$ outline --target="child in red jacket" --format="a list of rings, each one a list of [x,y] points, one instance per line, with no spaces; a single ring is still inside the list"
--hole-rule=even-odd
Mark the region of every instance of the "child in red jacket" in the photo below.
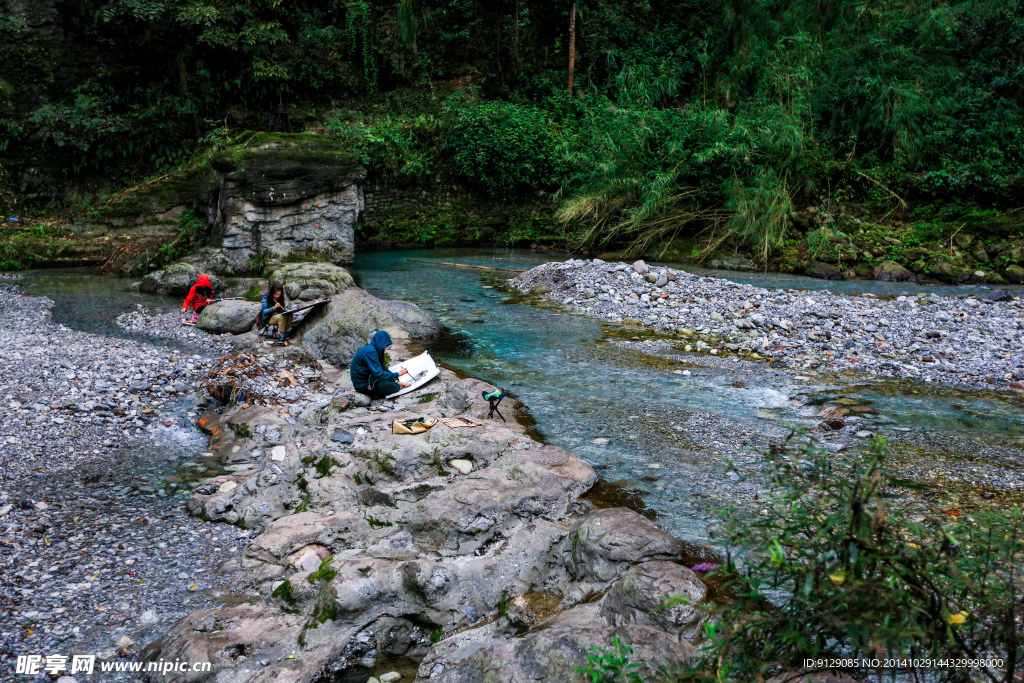
[[[193,308],[193,314],[190,320],[185,320],[185,324],[195,324],[202,310],[210,303],[216,300],[212,285],[207,275],[201,274],[197,279],[196,283],[192,286],[186,299],[182,307],[182,313],[186,312],[190,306]]]

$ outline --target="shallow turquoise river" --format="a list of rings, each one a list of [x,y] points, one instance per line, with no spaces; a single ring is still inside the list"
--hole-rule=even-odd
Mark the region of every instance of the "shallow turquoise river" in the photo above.
[[[701,357],[689,355],[692,365],[645,362],[645,356],[624,351],[608,338],[615,328],[509,292],[502,284],[512,273],[440,266],[413,262],[410,258],[524,269],[565,255],[546,255],[517,250],[427,250],[365,253],[358,255],[355,270],[362,286],[378,296],[411,300],[437,313],[455,334],[431,346],[434,357],[450,366],[510,390],[528,406],[544,439],[582,454],[607,481],[619,482],[637,493],[668,528],[688,540],[706,541],[711,511],[757,495],[756,476],[739,483],[728,476],[727,448],[748,441],[747,457],[757,458],[757,445],[785,434],[787,425],[809,427],[818,421],[816,404],[823,399],[849,396],[876,409],[884,422],[876,431],[893,439],[915,439],[911,450],[965,451],[1001,463],[992,486],[1024,476],[1024,419],[1019,400],[996,400],[980,395],[852,379],[844,386],[824,384],[822,379],[748,363],[701,365]],[[837,283],[780,274],[722,273],[686,267],[693,272],[707,273],[770,288],[823,289],[852,294],[870,291],[880,295],[896,295],[908,289],[907,284],[864,281]],[[959,295],[974,290],[969,288],[909,286],[913,290]],[[675,375],[671,370],[686,367],[690,376]]]
[[[956,482],[972,477],[995,490],[1024,476],[1024,417],[1019,400],[850,378],[846,385],[828,384],[825,380],[747,362],[732,364],[689,354],[684,361],[656,359],[623,348],[610,337],[629,340],[620,331],[532,298],[511,293],[503,284],[512,273],[440,266],[413,262],[410,258],[524,269],[566,256],[517,250],[470,250],[377,251],[358,255],[354,270],[360,285],[380,297],[410,300],[436,313],[453,333],[428,345],[436,359],[453,368],[510,390],[529,408],[541,436],[548,442],[576,451],[593,464],[604,480],[626,486],[669,530],[690,541],[715,542],[709,533],[713,510],[734,505],[753,505],[765,484],[755,465],[767,443],[780,440],[791,426],[813,426],[820,403],[846,397],[872,406],[882,418],[878,433],[906,444],[899,457],[906,478],[930,480],[936,469],[953,463]],[[117,314],[140,305],[170,308],[181,303],[133,293],[125,283],[86,274],[42,272],[27,275],[26,288],[55,299],[54,320],[72,327],[105,334],[123,334],[112,322]],[[965,293],[972,289],[871,282],[829,282],[779,274],[717,273],[713,274],[770,288],[829,289],[833,292],[895,294],[908,290]],[[686,377],[672,372],[683,367],[692,373]],[[973,460],[965,467],[961,454]]]

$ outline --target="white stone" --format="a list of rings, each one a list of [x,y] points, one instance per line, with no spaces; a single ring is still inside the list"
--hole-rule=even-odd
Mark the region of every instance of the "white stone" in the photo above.
[[[286,456],[286,450],[285,446],[276,446],[271,449],[271,460],[276,461],[283,461]]]
[[[457,470],[463,475],[467,475],[473,470],[473,465],[470,461],[462,459],[454,459],[447,462],[449,465]]]
[[[316,572],[319,568],[322,560],[317,552],[311,549],[306,551],[299,559],[294,562],[294,566],[300,571],[308,573]]]
[[[381,675],[379,679],[381,683],[393,683],[401,679],[402,675],[398,671],[393,671]]]

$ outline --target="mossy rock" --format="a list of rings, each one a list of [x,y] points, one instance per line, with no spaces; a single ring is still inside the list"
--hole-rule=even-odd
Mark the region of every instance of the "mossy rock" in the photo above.
[[[269,279],[271,283],[280,282],[284,285],[286,294],[290,299],[313,300],[333,295],[354,287],[355,283],[348,270],[330,263],[319,262],[315,263],[295,263],[285,265],[273,272]]]
[[[914,261],[931,256],[933,254],[933,250],[926,247],[914,247],[906,250],[903,254],[904,258],[909,261]]]
[[[212,168],[227,178],[234,187],[236,194],[258,205],[271,206],[294,204],[321,194],[336,192],[366,178],[366,171],[359,164],[356,156],[332,137],[310,134],[249,133],[241,137],[239,142],[215,156],[211,161]]]
[[[819,261],[811,261],[805,270],[805,275],[816,278],[827,280],[843,280],[844,276],[840,268],[832,264]]]
[[[895,282],[913,281],[916,279],[913,273],[894,261],[890,260],[885,260],[878,264],[874,269],[872,273],[873,279],[880,281]]]
[[[972,279],[973,273],[971,269],[945,261],[932,261],[929,265],[929,274],[936,279],[945,282],[955,284],[966,282]]]
[[[150,222],[161,220],[176,224],[185,210],[196,209],[206,212],[210,200],[219,185],[216,175],[211,164],[203,163],[152,182],[143,184],[111,197],[93,212],[85,217],[83,224],[90,222],[134,222],[144,215],[157,217]]]

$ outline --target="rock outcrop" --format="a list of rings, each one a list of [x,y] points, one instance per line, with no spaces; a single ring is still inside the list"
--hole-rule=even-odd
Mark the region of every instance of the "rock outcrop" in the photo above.
[[[354,256],[354,227],[363,209],[362,185],[367,174],[351,153],[343,149],[332,138],[310,135],[253,134],[248,139],[216,156],[211,163],[220,181],[218,213],[211,238],[211,246],[223,248],[230,273],[251,272],[255,262],[279,263],[285,260],[320,260],[338,263],[351,262]]]
[[[246,434],[218,447],[224,458],[251,452],[250,463],[198,486],[187,504],[192,513],[209,520],[241,525],[257,532],[243,555],[224,567],[250,599],[246,605],[192,614],[146,650],[143,657],[212,662],[211,672],[171,675],[161,680],[230,683],[271,680],[311,683],[324,680],[363,680],[389,670],[396,660],[420,662],[416,680],[443,683],[538,680],[583,682],[587,654],[619,637],[649,669],[680,666],[694,654],[707,591],[697,576],[680,564],[681,543],[638,514],[621,508],[594,510],[579,498],[597,479],[592,468],[572,453],[530,440],[519,425],[483,420],[483,426],[460,430],[440,423],[420,435],[392,435],[389,421],[415,417],[482,417],[487,409],[480,392],[493,387],[446,371],[434,382],[389,404],[385,421],[378,411],[312,395],[284,411],[278,406],[236,408],[222,414],[220,433]],[[334,397],[346,390],[347,374],[335,377]],[[662,603],[679,594],[688,600],[665,609]],[[471,461],[468,475],[452,462]],[[248,429],[224,429],[228,422]]]
[[[121,275],[135,274],[159,257],[160,244],[194,252],[146,278],[157,283],[169,277],[163,272],[191,265],[196,271],[225,276],[260,274],[268,267],[290,261],[323,261],[346,264],[354,258],[354,227],[364,207],[362,186],[367,174],[350,153],[329,136],[252,133],[208,162],[109,203],[95,218],[74,224],[76,233],[127,243],[118,248]],[[146,290],[166,293],[166,288],[150,282]],[[196,249],[196,241],[206,245]]]
[[[302,332],[301,339],[316,357],[324,358],[337,367],[345,367],[359,348],[366,344],[374,332],[382,329],[388,332],[393,339],[428,338],[438,335],[444,330],[443,325],[431,314],[413,303],[379,299],[363,290],[353,287],[332,296],[323,313]]]

